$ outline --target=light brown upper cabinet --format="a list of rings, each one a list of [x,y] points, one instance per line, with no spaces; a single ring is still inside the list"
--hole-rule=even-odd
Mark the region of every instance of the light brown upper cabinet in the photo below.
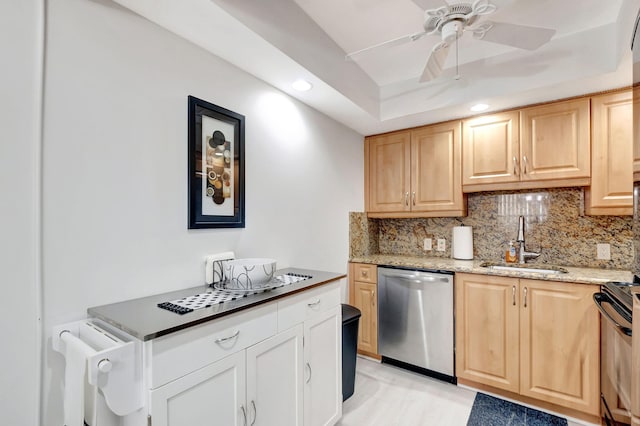
[[[591,186],[585,190],[585,212],[590,215],[631,215],[633,211],[633,198],[632,194],[633,180],[633,166],[629,159],[632,155],[633,150],[632,101],[632,91],[627,91],[600,95],[591,98],[592,118],[592,126],[591,147],[592,157]]]
[[[405,131],[369,137],[365,141],[365,187],[367,212],[370,217],[400,217],[465,216],[467,211],[466,198],[462,192],[461,175],[461,121],[454,121]]]
[[[511,111],[498,114],[483,116],[463,121],[463,183],[465,191],[468,185],[512,183],[520,181],[519,160],[519,111]]]
[[[590,184],[590,119],[589,98],[557,102],[499,114],[477,117],[463,122],[463,190],[467,192],[569,186],[586,186]]]

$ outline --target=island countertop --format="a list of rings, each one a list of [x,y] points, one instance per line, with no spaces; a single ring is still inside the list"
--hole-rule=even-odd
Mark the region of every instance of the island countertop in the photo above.
[[[608,281],[614,281],[631,282],[634,275],[629,271],[623,270],[603,269],[555,265],[567,270],[567,273],[551,274],[518,271],[494,270],[480,265],[485,262],[478,260],[461,260],[439,257],[426,257],[376,254],[367,256],[349,258],[350,262],[372,264],[380,266],[391,266],[444,271],[490,275],[495,275],[520,278],[599,285]],[[526,265],[531,268],[543,267],[532,262]]]
[[[105,305],[88,308],[87,312],[90,317],[97,318],[141,340],[149,340],[216,319],[224,316],[279,299],[346,277],[346,274],[295,268],[289,268],[276,271],[276,275],[289,273],[307,275],[313,278],[255,294],[249,294],[238,299],[195,310],[186,314],[182,315],[157,307],[157,304],[206,292],[209,287],[205,285]]]

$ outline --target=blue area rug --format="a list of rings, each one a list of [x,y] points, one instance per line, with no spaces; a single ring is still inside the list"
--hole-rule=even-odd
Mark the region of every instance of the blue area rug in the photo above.
[[[517,426],[521,425],[532,426],[567,426],[567,420],[553,415],[529,408],[481,393],[477,393],[467,425],[468,426]]]

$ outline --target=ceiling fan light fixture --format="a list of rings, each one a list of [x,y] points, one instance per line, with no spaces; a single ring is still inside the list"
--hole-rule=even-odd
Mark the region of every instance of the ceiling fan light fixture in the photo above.
[[[462,35],[463,27],[462,23],[457,20],[453,20],[446,23],[442,28],[442,41],[449,43],[451,43],[456,40]]]
[[[486,110],[489,108],[489,104],[479,103],[470,107],[470,110],[473,112],[481,112]]]
[[[311,83],[306,80],[302,79],[297,79],[291,84],[292,88],[298,91],[305,92],[305,91],[309,91],[313,86]]]

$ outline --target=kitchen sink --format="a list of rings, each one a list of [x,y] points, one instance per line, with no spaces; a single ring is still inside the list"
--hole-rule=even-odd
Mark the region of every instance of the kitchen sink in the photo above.
[[[498,263],[484,262],[480,266],[495,270],[499,270],[519,272],[533,273],[546,274],[558,274],[569,273],[566,269],[559,267],[554,266],[538,265],[516,264],[510,265]]]

